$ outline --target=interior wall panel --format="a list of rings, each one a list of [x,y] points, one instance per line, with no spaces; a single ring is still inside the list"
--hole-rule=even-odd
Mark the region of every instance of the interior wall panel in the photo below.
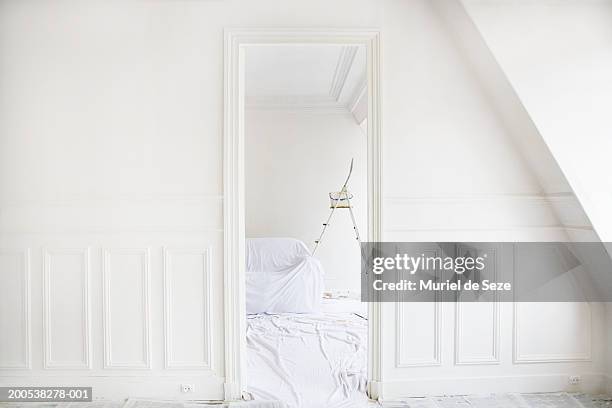
[[[43,249],[43,297],[44,367],[52,369],[91,369],[89,282],[90,270],[89,248],[66,249],[62,248]]]
[[[211,331],[211,266],[212,248],[204,249],[164,249],[164,280],[165,368],[211,369],[212,340]]]
[[[442,336],[442,327],[441,304],[435,294],[429,298],[416,302],[401,301],[401,293],[396,306],[397,323],[396,334],[396,368],[432,366],[437,366],[441,364]],[[414,251],[432,257],[439,256],[441,251],[437,248],[415,244]]]
[[[514,364],[584,361],[590,361],[592,353],[591,334],[592,330],[591,306],[587,303],[565,302],[550,302],[532,303],[524,302],[514,304]]]
[[[149,249],[122,249],[103,249],[103,292],[104,354],[104,368],[111,369],[151,369],[150,336],[150,300]]]
[[[494,296],[478,299],[478,294],[459,293],[459,301],[455,306],[455,364],[459,365],[470,364],[500,364],[500,332],[501,326],[499,296]],[[490,247],[486,248],[477,243],[457,246],[457,256],[463,256],[484,257],[486,260],[484,269],[466,278],[478,281],[487,279],[493,282],[500,281],[499,265],[498,260],[499,255],[497,249]],[[469,300],[482,300],[475,303]],[[491,301],[481,301],[486,299]]]
[[[514,304],[514,363],[588,361],[591,357],[591,338],[592,328],[591,307],[589,303],[565,302],[524,302]],[[571,293],[579,298],[583,296],[584,282],[578,282],[573,274],[567,272],[574,267],[558,245],[550,244],[536,248],[529,246],[517,246],[514,251],[515,267],[514,287],[519,291],[536,290],[540,287],[548,291],[555,290],[561,293]],[[527,281],[518,277],[527,275],[537,277],[537,282],[534,277]]]
[[[0,334],[0,369],[26,369],[31,368],[30,350],[31,346],[30,295],[31,291],[29,263],[29,250],[18,250],[0,249]]]
[[[442,343],[441,324],[441,302],[407,302],[397,304],[396,309],[397,318],[396,349],[396,368],[435,366],[441,365],[441,355]]]
[[[395,343],[387,342],[387,347],[396,347],[385,354],[385,376],[392,379],[385,386],[385,396],[390,399],[413,395],[436,395],[442,389],[456,393],[480,393],[484,389],[503,391],[511,388],[529,391],[598,390],[601,377],[598,370],[603,344],[599,335],[601,319],[596,313],[595,305],[563,303],[512,304],[496,302],[492,300],[480,303],[462,302],[447,308],[445,302],[437,315],[432,303],[402,303],[394,306],[396,319],[387,321],[395,331]],[[385,242],[464,242],[471,247],[490,246],[492,242],[535,241],[551,242],[566,241],[573,231],[587,232],[581,217],[563,218],[560,222],[549,216],[544,204],[548,199],[571,206],[571,197],[550,197],[518,194],[514,195],[490,195],[476,198],[438,197],[432,198],[386,197]],[[513,250],[499,247],[494,250],[495,262],[488,262],[482,278],[514,281],[514,286],[519,285],[510,275],[519,268],[549,268],[551,260],[559,257],[551,253],[535,260],[535,254],[524,254],[515,263]],[[560,279],[553,275],[544,277],[551,284],[566,288],[576,283],[567,277]],[[582,383],[578,386],[568,386],[568,376],[581,375]],[[493,218],[483,222],[482,214]],[[495,264],[494,271],[488,267]]]

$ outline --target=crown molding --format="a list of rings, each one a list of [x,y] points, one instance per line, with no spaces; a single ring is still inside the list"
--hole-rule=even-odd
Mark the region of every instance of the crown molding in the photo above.
[[[367,117],[367,103],[368,97],[367,86],[367,82],[365,78],[363,78],[355,89],[353,94],[347,103],[347,108],[353,116],[358,124],[361,124]]]
[[[353,66],[358,49],[358,46],[344,46],[341,50],[333,76],[329,94],[335,101],[339,101],[346,84],[348,76]]]
[[[367,98],[367,80],[365,74],[359,81],[348,98],[341,98],[345,89],[348,76],[353,68],[356,56],[359,49],[359,45],[347,45],[342,47],[334,72],[330,88],[328,94],[312,95],[257,95],[245,97],[245,108],[251,110],[302,110],[335,113],[352,113],[362,98]]]
[[[306,95],[270,95],[266,96],[251,96],[245,98],[245,105],[247,109],[254,110],[299,110],[349,113],[347,106],[340,103],[330,96]]]

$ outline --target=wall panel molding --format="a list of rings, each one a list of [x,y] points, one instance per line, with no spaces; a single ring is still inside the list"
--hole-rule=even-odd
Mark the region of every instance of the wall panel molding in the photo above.
[[[441,302],[436,301],[433,307],[433,322],[434,329],[431,335],[433,346],[433,351],[432,355],[421,359],[411,359],[403,357],[402,349],[410,346],[406,336],[408,329],[404,324],[404,305],[411,304],[399,302],[396,305],[396,314],[397,318],[396,329],[396,336],[395,363],[396,368],[428,367],[433,366],[440,366],[442,363],[441,355],[442,349],[442,315],[441,310],[442,306]]]
[[[0,360],[0,369],[31,369],[31,349],[32,345],[31,328],[31,309],[30,305],[31,293],[30,253],[29,248],[24,249],[0,249],[0,257],[14,257],[18,259],[21,267],[21,306],[22,310],[21,319],[21,326],[20,341],[23,348],[23,358],[20,363],[10,362]],[[3,333],[3,340],[8,341],[10,333]],[[0,271],[0,273],[6,273],[6,271]]]
[[[403,302],[401,299],[402,294],[398,293],[397,303],[395,304],[396,316],[395,367],[400,368],[424,367],[439,366],[442,364],[442,305],[437,292],[430,303],[418,302],[418,305],[433,304],[433,314],[431,318],[433,322],[433,333],[423,335],[430,335],[433,346],[431,355],[417,358],[409,358],[405,356],[404,350],[413,348],[407,336],[410,331],[404,324],[405,320],[404,310],[407,305],[415,305],[415,303],[409,302]],[[419,244],[415,244],[420,247],[419,251],[430,256],[441,256],[439,248],[427,246],[423,247]],[[436,278],[441,279],[440,271],[436,271]]]
[[[586,337],[586,341],[587,346],[586,350],[567,353],[550,353],[546,352],[540,353],[526,353],[521,348],[521,337],[522,335],[520,313],[518,313],[519,303],[514,303],[513,314],[513,364],[520,364],[555,363],[580,362],[592,362],[592,308],[588,304],[588,329],[583,333]]]
[[[150,248],[104,248],[102,254],[103,296],[103,316],[104,350],[103,368],[108,369],[151,369],[150,331],[150,319],[151,315],[150,304]],[[129,360],[118,360],[113,353],[113,323],[115,318],[122,319],[122,317],[113,316],[113,302],[118,300],[113,298],[113,280],[118,281],[117,277],[113,278],[113,258],[124,256],[135,256],[140,257],[139,278],[140,286],[138,294],[133,294],[141,297],[139,322],[142,326],[141,339],[141,359]]]
[[[576,199],[575,195],[570,192],[558,192],[554,193],[544,193],[540,194],[532,193],[485,193],[463,194],[428,195],[388,195],[384,197],[384,201],[393,202],[415,202],[419,201],[426,202],[479,201],[504,200],[520,200],[543,201],[564,201],[568,200],[572,201]]]
[[[34,197],[27,199],[1,199],[0,204],[3,208],[8,207],[44,207],[49,206],[56,207],[81,205],[88,206],[94,206],[131,203],[157,203],[161,202],[181,203],[200,203],[206,201],[223,201],[223,194],[127,194],[105,195],[88,195],[63,196],[55,198],[51,197]]]
[[[164,266],[163,279],[164,301],[164,329],[165,357],[165,369],[199,369],[212,370],[212,350],[213,343],[211,326],[212,316],[212,285],[211,281],[212,265],[212,248],[203,249],[175,248],[163,248]],[[203,274],[201,291],[202,301],[202,318],[203,338],[199,341],[202,346],[203,358],[199,361],[181,361],[174,358],[175,342],[174,309],[173,305],[174,297],[173,277],[176,272],[173,267],[172,259],[182,255],[196,255],[202,258],[203,268],[201,272]]]
[[[500,305],[498,301],[492,302],[493,325],[491,328],[493,335],[491,341],[491,355],[484,357],[477,357],[465,355],[461,353],[464,334],[462,326],[463,322],[463,316],[462,302],[456,302],[456,308],[455,331],[455,365],[474,365],[497,364],[501,363],[500,355],[501,343]]]
[[[592,308],[589,303],[569,302],[548,303],[522,302],[515,302],[513,306],[513,364],[581,362],[592,361]],[[576,320],[575,309],[569,312],[574,315],[574,319],[563,319],[566,315],[562,314],[557,324],[564,321],[571,322],[579,321],[585,324],[584,330],[576,331],[574,327],[570,328],[572,338],[576,338],[580,334],[584,336],[583,341],[584,349],[561,353],[550,352],[548,344],[540,346],[545,351],[535,352],[525,352],[521,345],[524,340],[532,342],[543,334],[537,330],[529,336],[524,334],[526,322],[522,321],[520,307],[527,307],[533,308],[528,315],[529,322],[533,322],[534,316],[539,313],[551,313],[545,308],[553,304],[555,313],[560,313],[557,309],[571,305],[586,307],[585,313]],[[520,255],[521,246],[514,246],[513,255],[514,260],[512,268],[513,272],[514,287],[520,287],[519,275],[516,271],[522,267],[521,260],[530,258]],[[559,342],[568,334],[567,328],[565,332],[560,331],[548,341]],[[548,247],[553,253],[554,259],[563,259],[557,246],[552,245]],[[580,291],[580,285],[574,278],[570,277],[573,281],[573,288]],[[551,323],[549,331],[555,328],[560,329]],[[545,320],[551,316],[543,316]],[[552,316],[554,320],[558,316]]]
[[[42,252],[43,260],[43,365],[44,369],[91,369],[91,343],[90,345],[91,329],[90,325],[91,317],[91,311],[89,293],[90,269],[90,247],[84,248],[43,248]],[[53,325],[53,319],[51,307],[53,296],[52,290],[54,270],[53,267],[53,256],[71,255],[80,257],[81,267],[81,319],[81,337],[83,356],[82,361],[59,361],[54,359],[52,335]],[[61,282],[61,286],[68,282]],[[65,317],[61,315],[60,320]]]
[[[486,304],[482,303],[477,303],[482,306],[488,306],[490,303],[492,316],[491,336],[490,355],[480,356],[471,356],[462,354],[462,350],[464,342],[463,317],[464,313],[463,301],[456,302],[455,309],[455,339],[454,343],[455,351],[455,365],[476,365],[497,364],[501,363],[500,355],[501,343],[501,310],[499,300],[499,294],[496,293],[492,302]],[[493,272],[491,277],[487,276],[486,278],[494,282],[500,281],[500,255],[497,248],[491,247],[480,248],[476,247],[477,252],[472,256],[482,256],[481,251],[487,254],[488,264],[493,266]],[[457,246],[457,256],[465,256],[466,254],[463,244]]]

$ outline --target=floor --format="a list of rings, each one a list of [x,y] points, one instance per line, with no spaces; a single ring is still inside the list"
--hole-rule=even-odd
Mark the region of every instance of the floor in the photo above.
[[[373,402],[367,408],[374,408],[378,407],[385,408],[612,408],[612,396],[596,396],[584,394],[552,393],[544,393],[542,394],[506,394],[475,396],[448,396],[417,398],[410,398],[403,401],[387,402],[380,404]],[[197,408],[214,407],[219,408],[223,407],[248,408],[285,408],[284,404],[272,402],[257,401],[226,404],[210,404],[189,402],[185,403],[172,401],[152,401],[132,399],[122,402],[63,403],[57,404],[48,403],[36,404],[0,403],[0,408],[103,408]]]
[[[402,401],[382,404],[384,408],[608,408],[612,408],[612,396],[595,396],[583,394],[553,393],[545,393],[543,394],[505,394],[482,396],[451,396],[420,398],[413,398]]]

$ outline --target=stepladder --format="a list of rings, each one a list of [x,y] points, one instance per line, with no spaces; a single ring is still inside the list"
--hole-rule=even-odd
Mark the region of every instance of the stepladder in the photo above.
[[[318,238],[315,243],[312,253],[314,255],[321,244],[328,228],[331,224],[332,219],[337,210],[348,210],[355,234],[355,238],[359,246],[361,244],[361,240],[351,200],[353,196],[348,189],[348,184],[352,174],[353,169],[354,159],[351,159],[349,171],[347,178],[341,188],[338,192],[329,192],[330,204],[330,212],[326,220],[322,225],[322,229]]]

